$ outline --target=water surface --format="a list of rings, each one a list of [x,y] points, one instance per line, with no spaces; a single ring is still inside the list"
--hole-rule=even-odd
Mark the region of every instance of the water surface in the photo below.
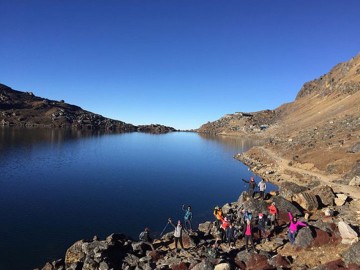
[[[252,175],[243,164],[232,158],[237,153],[247,150],[254,142],[228,137],[200,136],[193,133],[172,133],[164,135],[154,135],[139,133],[117,134],[87,134],[67,130],[15,129],[0,129],[0,166],[1,170],[0,187],[0,229],[2,237],[0,244],[0,269],[30,269],[41,266],[47,261],[62,257],[69,246],[79,239],[91,239],[95,234],[102,238],[114,232],[122,232],[136,238],[144,226],[149,226],[154,234],[158,234],[163,228],[169,216],[175,219],[182,218],[181,204],[192,205],[195,224],[212,219],[212,210],[214,206],[237,200],[238,196],[245,187],[240,178],[248,178]]]

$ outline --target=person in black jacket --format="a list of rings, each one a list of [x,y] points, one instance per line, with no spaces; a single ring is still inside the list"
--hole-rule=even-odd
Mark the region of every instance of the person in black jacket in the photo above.
[[[152,242],[152,239],[150,235],[150,231],[148,227],[146,227],[143,232],[140,233],[139,238],[139,239],[142,243],[147,245],[151,247],[152,250],[154,250],[154,247],[151,242]]]
[[[242,179],[244,182],[249,184],[248,189],[249,196],[253,198],[255,193],[256,183],[253,176],[252,178],[251,176],[250,181],[248,181],[244,179]]]

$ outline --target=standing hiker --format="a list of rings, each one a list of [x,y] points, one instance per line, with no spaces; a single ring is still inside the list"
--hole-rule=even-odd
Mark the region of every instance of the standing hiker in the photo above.
[[[248,188],[248,192],[250,197],[253,198],[255,193],[256,183],[253,176],[252,178],[251,176],[250,181],[248,181],[244,179],[242,179],[244,182],[249,184]]]
[[[186,210],[185,207],[185,205],[183,205],[182,208],[183,211],[185,211],[184,220],[184,229],[187,231],[188,230],[192,231],[192,225],[191,223],[192,219],[192,215],[191,206],[188,206]]]
[[[270,225],[270,231],[268,237],[270,240],[270,235],[276,234],[276,229],[275,225],[278,225],[277,219],[278,215],[278,210],[276,206],[275,202],[272,202],[270,206],[268,206],[269,213]]]
[[[258,218],[258,225],[257,225],[259,236],[259,241],[263,240],[261,239],[266,239],[265,223],[266,221],[264,215],[261,213],[259,213]]]
[[[244,231],[245,243],[246,251],[249,252],[248,243],[250,239],[250,241],[251,245],[254,252],[255,252],[255,249],[253,239],[253,235],[252,227],[250,219],[246,219],[246,226]]]
[[[265,199],[266,183],[262,178],[258,185],[259,189],[260,197],[261,199]]]
[[[139,238],[139,239],[142,243],[147,245],[151,247],[152,250],[154,250],[154,248],[151,242],[152,242],[152,238],[150,236],[150,231],[148,227],[146,227],[143,232],[140,233]]]
[[[235,233],[236,233],[235,228],[230,220],[229,226],[226,230],[226,235],[227,241],[229,245],[229,247],[235,247],[236,238]]]
[[[305,227],[308,225],[302,222],[297,220],[297,217],[293,216],[291,212],[289,210],[288,213],[290,221],[289,229],[288,234],[289,239],[292,245],[293,243],[294,245],[296,235],[298,230],[298,226],[302,226]]]
[[[178,251],[178,242],[179,242],[182,249],[184,249],[182,239],[182,234],[183,228],[180,220],[179,219],[176,227],[174,224],[173,224],[171,219],[169,218],[168,220],[170,224],[174,227],[174,234],[175,248],[177,253]]]
[[[225,242],[226,240],[226,231],[228,228],[230,224],[230,223],[227,217],[223,218],[221,220],[222,223],[221,226],[222,237],[222,241]]]
[[[216,228],[220,229],[221,221],[223,218],[223,214],[221,209],[217,206],[214,208],[214,212],[213,213],[215,217],[216,218],[215,223]]]

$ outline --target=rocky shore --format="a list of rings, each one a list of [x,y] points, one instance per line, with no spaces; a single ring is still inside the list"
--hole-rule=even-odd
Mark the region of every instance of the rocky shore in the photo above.
[[[95,236],[93,240],[81,240],[75,243],[67,250],[64,258],[45,264],[40,270],[73,270],[77,269],[90,270],[124,269],[129,270],[165,269],[180,270],[192,269],[199,270],[256,269],[260,270],[271,269],[360,269],[360,257],[359,226],[349,219],[347,210],[351,205],[353,198],[342,193],[336,193],[330,186],[315,185],[311,188],[297,185],[291,182],[283,182],[278,191],[269,192],[263,201],[258,194],[252,199],[245,190],[236,202],[228,203],[221,208],[225,216],[232,212],[235,225],[239,225],[238,217],[242,215],[240,210],[245,209],[253,214],[252,224],[256,227],[256,218],[259,213],[267,214],[269,205],[274,201],[279,211],[278,224],[267,240],[261,239],[255,229],[254,237],[256,250],[250,253],[245,250],[243,237],[239,236],[234,247],[230,247],[227,243],[221,243],[216,249],[214,245],[220,234],[211,220],[198,225],[197,231],[183,234],[184,251],[176,252],[174,248],[172,232],[166,234],[153,242],[155,248],[154,252],[146,245],[141,242],[133,240],[122,234],[112,234],[102,241]],[[290,243],[287,236],[289,220],[287,212],[289,210],[310,226],[299,229],[294,245]],[[272,228],[266,227],[267,233]]]

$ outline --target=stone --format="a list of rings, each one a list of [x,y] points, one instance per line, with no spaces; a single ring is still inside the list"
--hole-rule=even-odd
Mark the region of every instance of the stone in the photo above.
[[[265,201],[261,200],[258,200],[251,198],[242,204],[242,208],[251,213],[253,217],[257,216],[260,213],[264,213],[268,211],[267,208],[268,206]]]
[[[333,210],[329,208],[325,208],[323,209],[322,210],[322,211],[326,217],[329,217],[334,216],[334,210]]]
[[[295,239],[294,245],[299,247],[306,248],[310,246],[314,238],[311,231],[309,227],[304,227],[299,230]]]
[[[66,251],[65,258],[65,262],[66,266],[71,264],[80,262],[84,262],[86,255],[84,251],[83,253],[82,246],[85,242],[82,240],[76,242]]]
[[[171,270],[187,270],[190,268],[183,262],[178,263],[180,264],[174,264],[171,266]]]
[[[196,247],[196,245],[193,239],[189,234],[185,233],[183,233],[182,236],[182,240],[184,248],[187,249],[191,248]],[[170,250],[171,249],[175,249],[175,244],[174,242],[169,245]],[[180,244],[178,244],[178,248],[180,248]]]
[[[302,193],[295,194],[292,196],[292,200],[297,203],[304,209],[310,211],[312,211],[318,209],[319,206],[318,203],[316,196],[308,192],[300,192]]]
[[[199,231],[204,233],[205,235],[209,234],[210,231],[212,226],[212,222],[206,221],[208,222],[202,223],[200,223],[198,227],[198,229]]]
[[[110,270],[110,268],[108,264],[106,262],[102,261],[99,265],[99,270]]]
[[[342,239],[341,243],[346,244],[353,244],[357,242],[358,242],[358,236],[356,232],[346,223],[344,221],[340,221],[338,224],[338,228]]]
[[[348,198],[348,196],[344,194],[340,193],[338,193],[337,195],[336,193],[335,203],[337,206],[341,206],[345,204],[345,203]]]
[[[352,186],[360,186],[360,176],[356,176],[351,179],[353,180],[350,180],[349,185]]]
[[[359,257],[360,251],[360,242],[358,242],[350,246],[343,254],[342,252],[342,257],[345,263],[348,264],[356,264],[360,266],[360,255]]]
[[[43,268],[40,270],[55,270],[55,268],[53,266],[50,262],[47,262]]]
[[[216,265],[214,269],[215,270],[230,270],[231,268],[229,263],[221,263],[217,265]]]
[[[212,263],[208,260],[204,260],[194,266],[192,269],[193,270],[214,270],[214,267]]]
[[[252,254],[246,264],[246,269],[253,270],[263,270],[268,269],[266,270],[276,269],[275,267],[269,264],[267,256],[262,255],[258,254]]]
[[[277,209],[282,212],[286,212],[286,214],[288,210],[294,215],[302,215],[303,213],[302,211],[289,201],[284,198],[281,196],[277,196],[273,198],[273,202],[275,202]]]
[[[245,202],[250,198],[248,193],[247,191],[243,191],[240,195],[237,201],[240,205],[244,203]]]
[[[302,186],[300,186],[292,182],[282,182],[279,188],[279,195],[286,199],[290,201],[292,200],[292,196],[299,193],[306,191],[307,191],[307,188]]]
[[[323,206],[333,206],[334,204],[335,195],[331,187],[327,185],[323,186],[320,186],[315,188],[311,190],[311,193],[319,198],[320,201]]]
[[[330,243],[333,243],[338,240],[334,233],[330,231],[331,232],[324,231],[318,228],[315,228],[315,236],[313,241],[312,244],[315,247],[320,247],[326,245]]]
[[[289,268],[291,264],[290,260],[286,257],[279,254],[277,254],[269,260],[270,264],[278,269],[280,269]]]
[[[353,153],[356,153],[360,151],[360,142],[358,142],[351,148],[351,152]]]

